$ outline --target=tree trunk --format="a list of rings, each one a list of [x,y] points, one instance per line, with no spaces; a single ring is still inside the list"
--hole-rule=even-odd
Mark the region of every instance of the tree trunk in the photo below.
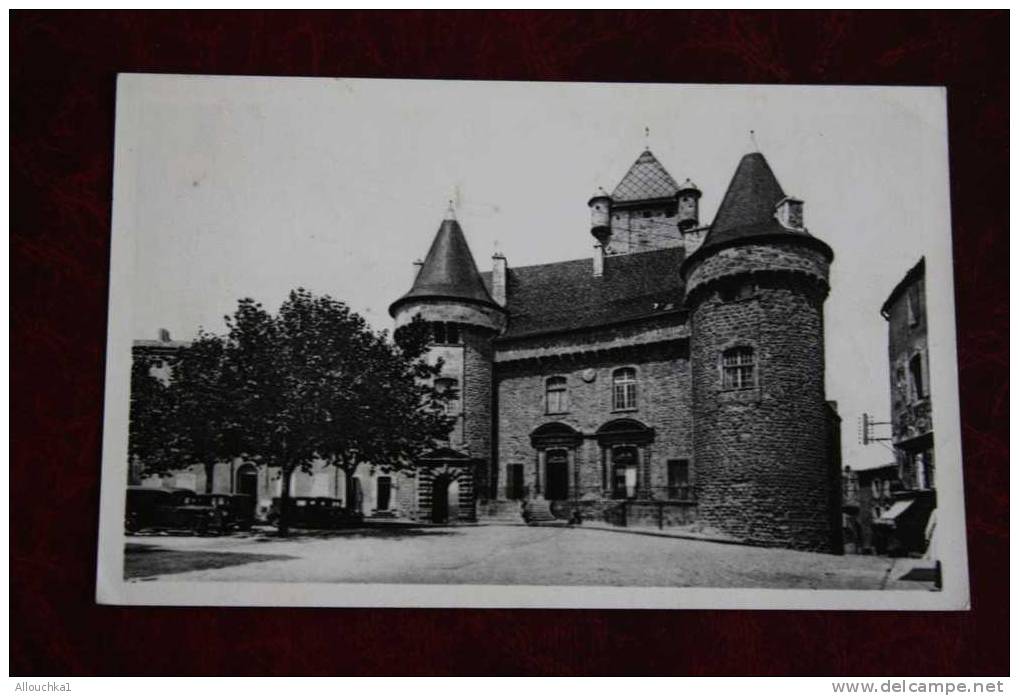
[[[357,506],[358,504],[357,497],[356,482],[354,474],[356,471],[356,465],[352,467],[340,467],[344,473],[345,483],[345,506],[348,512],[353,513],[358,512]]]
[[[291,481],[294,467],[290,465],[284,465],[281,470],[282,481],[281,482],[280,507],[280,511],[277,525],[278,535],[282,537],[288,536],[289,532],[289,508]]]
[[[213,494],[213,482],[214,478],[215,462],[204,464],[205,474],[205,494]]]

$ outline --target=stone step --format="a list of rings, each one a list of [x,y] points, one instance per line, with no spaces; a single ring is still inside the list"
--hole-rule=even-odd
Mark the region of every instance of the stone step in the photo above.
[[[557,521],[551,510],[551,505],[549,501],[541,499],[529,500],[525,506],[524,517],[528,524],[538,524]]]

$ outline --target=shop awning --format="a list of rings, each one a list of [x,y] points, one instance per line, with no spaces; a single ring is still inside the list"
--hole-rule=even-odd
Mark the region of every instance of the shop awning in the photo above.
[[[876,521],[877,523],[893,524],[899,516],[903,513],[913,504],[914,500],[901,500],[893,503],[889,509],[884,511]]]

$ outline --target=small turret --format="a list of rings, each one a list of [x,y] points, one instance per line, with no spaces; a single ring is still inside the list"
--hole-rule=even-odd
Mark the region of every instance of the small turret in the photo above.
[[[598,191],[595,194],[588,202],[591,212],[591,234],[598,240],[600,244],[604,245],[611,235],[611,214],[612,200],[609,194],[603,189],[599,187]]]
[[[702,194],[695,184],[688,177],[680,186],[677,196],[677,224],[680,230],[685,231],[699,226],[699,200]]]

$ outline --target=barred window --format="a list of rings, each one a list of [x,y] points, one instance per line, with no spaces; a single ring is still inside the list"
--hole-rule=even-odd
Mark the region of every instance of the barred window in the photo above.
[[[551,377],[546,380],[546,412],[550,414],[560,413],[564,413],[568,411],[568,398],[567,381],[565,377],[559,376]]]
[[[621,368],[613,372],[613,410],[622,410],[635,409],[637,406],[637,395],[636,370],[632,368]]]
[[[736,347],[723,352],[722,357],[723,379],[723,387],[727,389],[748,389],[756,386],[756,367],[754,349],[747,347]]]
[[[444,403],[444,410],[446,415],[451,416],[458,415],[460,410],[458,386],[458,380],[450,378],[440,378],[435,380],[435,389],[441,394],[448,394],[448,398]]]

